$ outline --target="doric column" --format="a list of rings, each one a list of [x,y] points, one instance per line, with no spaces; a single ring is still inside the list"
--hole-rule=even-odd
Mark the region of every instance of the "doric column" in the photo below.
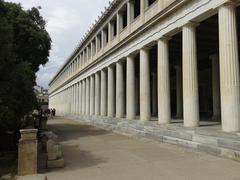
[[[240,86],[239,79],[239,60],[238,47],[237,28],[236,7],[234,3],[231,3],[225,4],[219,8],[219,42],[220,48],[219,46],[220,56],[220,77],[221,97],[222,127],[223,131],[228,132],[240,131],[240,91],[239,84]]]
[[[98,36],[96,36],[95,40],[96,46],[95,50],[96,49],[95,55],[96,53],[97,55],[99,48],[99,43]]]
[[[135,119],[136,113],[135,101],[136,97],[135,92],[135,68],[134,57],[130,56],[128,56],[127,59],[127,80],[126,84],[127,98],[126,97],[127,104],[126,102],[127,119]]]
[[[182,79],[182,69],[180,65],[176,66],[175,65],[176,73],[176,116],[177,118],[181,118],[183,115],[183,94]]]
[[[105,34],[103,29],[102,28],[101,35],[102,41],[101,39],[102,46],[101,44],[102,50],[104,48],[105,44]]]
[[[187,23],[183,28],[183,90],[184,112],[184,126],[187,127],[195,127],[199,125],[199,104],[198,85],[197,64],[197,58],[196,37],[196,24],[194,23]]]
[[[108,37],[109,43],[111,43],[112,37],[112,27],[111,20],[108,24]]]
[[[73,115],[75,112],[75,91],[74,87],[76,86],[72,85],[72,111],[71,115]]]
[[[86,115],[90,115],[90,82],[89,78],[86,78]]]
[[[120,32],[120,20],[121,16],[118,11],[117,16],[117,33],[116,37],[119,38]]]
[[[114,68],[111,64],[108,68],[108,100],[107,107],[108,105],[107,112],[108,116],[110,117],[114,117],[115,111],[115,85],[114,80],[115,82],[114,69]]]
[[[158,40],[158,120],[159,124],[166,124],[170,123],[171,118],[171,114],[170,95],[170,83],[169,64],[168,44],[168,39],[165,37],[162,38]]]
[[[95,73],[95,115],[98,116],[100,115],[100,75],[97,71],[97,73]]]
[[[86,79],[82,80],[83,83],[82,88],[82,115],[86,115]]]
[[[93,42],[91,40],[90,47],[90,59],[94,58],[93,57]]]
[[[209,57],[212,62],[212,89],[213,111],[213,115],[212,119],[216,120],[220,120],[221,109],[220,104],[220,80],[219,63],[219,59],[217,55],[215,54],[216,55],[212,55]]]
[[[140,120],[143,121],[149,121],[151,117],[150,104],[150,71],[149,54],[149,50],[146,48],[142,48],[140,51]]]
[[[124,105],[125,107],[124,102],[124,74],[123,63],[119,62],[117,62],[116,65],[116,117],[118,118],[122,118],[124,115]]]
[[[90,78],[90,114],[91,116],[94,115],[94,93],[95,89],[94,84],[95,86],[94,81],[94,77],[93,74]]]
[[[79,85],[79,110],[78,108],[79,115],[82,115],[82,83],[80,80]]]
[[[76,110],[75,114],[79,114],[79,83],[77,83],[76,88]]]
[[[145,12],[146,4],[146,0],[140,0],[140,13],[142,17],[144,16]],[[144,21],[144,18],[143,19]]]
[[[127,3],[127,24],[129,27],[133,18],[133,14],[134,10],[133,8],[133,4],[131,0],[128,0]]]
[[[164,1],[162,0],[158,0],[158,9],[161,10],[162,10],[164,5]]]
[[[157,76],[155,72],[152,72],[151,75],[152,82],[151,91],[152,96],[151,98],[152,114],[153,116],[157,115],[157,97],[158,99],[157,92]]]
[[[106,116],[107,114],[107,74],[105,70],[101,70],[101,116]]]

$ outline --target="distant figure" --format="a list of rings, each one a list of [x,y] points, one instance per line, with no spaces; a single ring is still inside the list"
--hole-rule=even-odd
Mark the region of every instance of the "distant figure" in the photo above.
[[[54,108],[53,107],[52,112],[53,117],[55,117],[56,113],[56,109]]]

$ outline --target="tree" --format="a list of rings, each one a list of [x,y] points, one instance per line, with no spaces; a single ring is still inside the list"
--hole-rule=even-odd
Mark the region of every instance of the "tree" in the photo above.
[[[45,28],[46,23],[40,14],[39,8],[33,8],[29,10],[23,10],[20,4],[10,3],[0,0],[0,132],[15,131],[17,133],[21,125],[21,118],[33,109],[36,102],[36,98],[33,90],[36,83],[36,78],[35,73],[39,70],[39,66],[48,63],[49,52],[51,48],[51,40],[49,35]]]

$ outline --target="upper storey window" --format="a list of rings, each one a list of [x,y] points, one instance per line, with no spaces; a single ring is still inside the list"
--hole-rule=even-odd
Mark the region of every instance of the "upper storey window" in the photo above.
[[[107,25],[103,30],[103,39],[104,43],[103,41],[104,45],[105,46],[109,41],[109,36],[108,38],[109,30]]]
[[[125,5],[119,12],[120,17],[119,15],[120,19],[120,30],[124,29],[127,25],[127,5]]]
[[[135,0],[133,1],[134,9],[134,19],[138,17],[140,15],[141,9],[141,0]]]
[[[112,40],[117,34],[117,18],[116,17],[112,19],[111,22],[112,32],[112,36],[111,34]]]

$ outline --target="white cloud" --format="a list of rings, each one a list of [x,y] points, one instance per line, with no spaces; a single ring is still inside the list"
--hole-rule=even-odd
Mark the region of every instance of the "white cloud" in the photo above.
[[[37,74],[37,84],[46,87],[57,71],[67,59],[79,42],[83,35],[101,12],[108,3],[109,0],[5,0],[12,2],[21,3],[24,8],[28,9],[34,6],[42,6],[41,13],[42,15],[47,22],[46,28],[50,35],[53,41],[49,61],[45,66],[40,68],[39,72]]]

